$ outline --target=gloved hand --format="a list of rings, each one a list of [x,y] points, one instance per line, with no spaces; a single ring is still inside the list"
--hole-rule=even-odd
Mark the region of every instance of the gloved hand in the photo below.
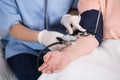
[[[81,16],[75,15],[74,15],[67,14],[63,16],[61,20],[61,24],[63,24],[67,29],[69,33],[69,34],[73,34],[74,31],[77,30],[84,32],[87,31],[79,25],[80,19],[81,21]]]
[[[42,30],[44,31],[41,31],[38,35],[38,42],[43,45],[47,46],[52,44],[56,42],[60,42],[57,40],[57,37],[61,37],[60,38],[64,36],[64,35],[58,32],[52,31]],[[63,44],[59,44],[52,46],[48,49],[53,50],[60,50],[64,48],[66,46]]]

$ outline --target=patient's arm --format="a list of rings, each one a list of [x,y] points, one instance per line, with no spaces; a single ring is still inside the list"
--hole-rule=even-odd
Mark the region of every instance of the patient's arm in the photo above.
[[[94,37],[96,36],[90,35],[86,36],[88,37],[78,36],[79,38],[75,43],[74,45],[71,45],[63,49],[61,52],[67,56],[70,56],[68,57],[72,59],[70,60],[73,60],[80,57],[88,54],[92,51],[94,50],[92,49],[95,49],[99,44],[96,38]]]
[[[43,65],[39,68],[39,71],[43,71],[41,72],[46,73],[58,72],[65,68],[66,65],[67,67],[67,63],[68,64],[72,61],[78,58],[80,58],[80,57],[88,54],[95,49],[98,45],[99,44],[95,37],[92,35],[90,35],[86,37],[79,36],[79,38],[75,43],[74,45],[71,45],[65,48],[61,51],[60,52],[58,51],[52,51],[48,53],[44,56],[44,61]]]

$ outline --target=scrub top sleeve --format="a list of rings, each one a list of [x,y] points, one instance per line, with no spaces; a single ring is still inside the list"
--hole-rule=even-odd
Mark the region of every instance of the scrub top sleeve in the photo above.
[[[17,6],[14,1],[10,0],[0,0],[0,29],[4,30],[4,31],[8,32],[8,31],[12,25],[16,24],[22,21],[21,20],[21,19]]]
[[[79,0],[78,5],[78,9],[80,13],[82,13],[88,10],[93,10],[91,9],[98,10],[100,9],[100,0]]]
[[[78,0],[74,0],[72,4],[72,9],[77,9]]]

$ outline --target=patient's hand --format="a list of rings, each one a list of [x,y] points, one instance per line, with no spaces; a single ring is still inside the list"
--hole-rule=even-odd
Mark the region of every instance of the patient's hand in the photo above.
[[[55,73],[60,71],[64,69],[64,68],[70,61],[69,57],[68,57],[61,52],[57,51],[53,51],[48,53],[44,56],[44,62],[40,68],[39,66],[39,71],[42,71],[42,73],[49,73],[47,74],[51,73]]]

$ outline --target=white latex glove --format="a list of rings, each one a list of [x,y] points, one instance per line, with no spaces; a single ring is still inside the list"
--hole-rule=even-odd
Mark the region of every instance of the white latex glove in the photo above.
[[[79,25],[80,19],[81,21],[81,16],[79,15],[80,16],[76,15],[73,15],[67,14],[63,16],[61,20],[61,24],[65,26],[69,33],[69,34],[73,34],[74,31],[77,30],[84,32],[87,31]]]
[[[47,46],[52,44],[56,42],[60,42],[57,40],[57,37],[63,37],[64,35],[58,32],[52,31],[42,30],[44,31],[41,31],[38,35],[38,42],[43,45]],[[60,50],[64,48],[66,46],[63,44],[59,44],[55,45],[49,48],[51,50]]]

